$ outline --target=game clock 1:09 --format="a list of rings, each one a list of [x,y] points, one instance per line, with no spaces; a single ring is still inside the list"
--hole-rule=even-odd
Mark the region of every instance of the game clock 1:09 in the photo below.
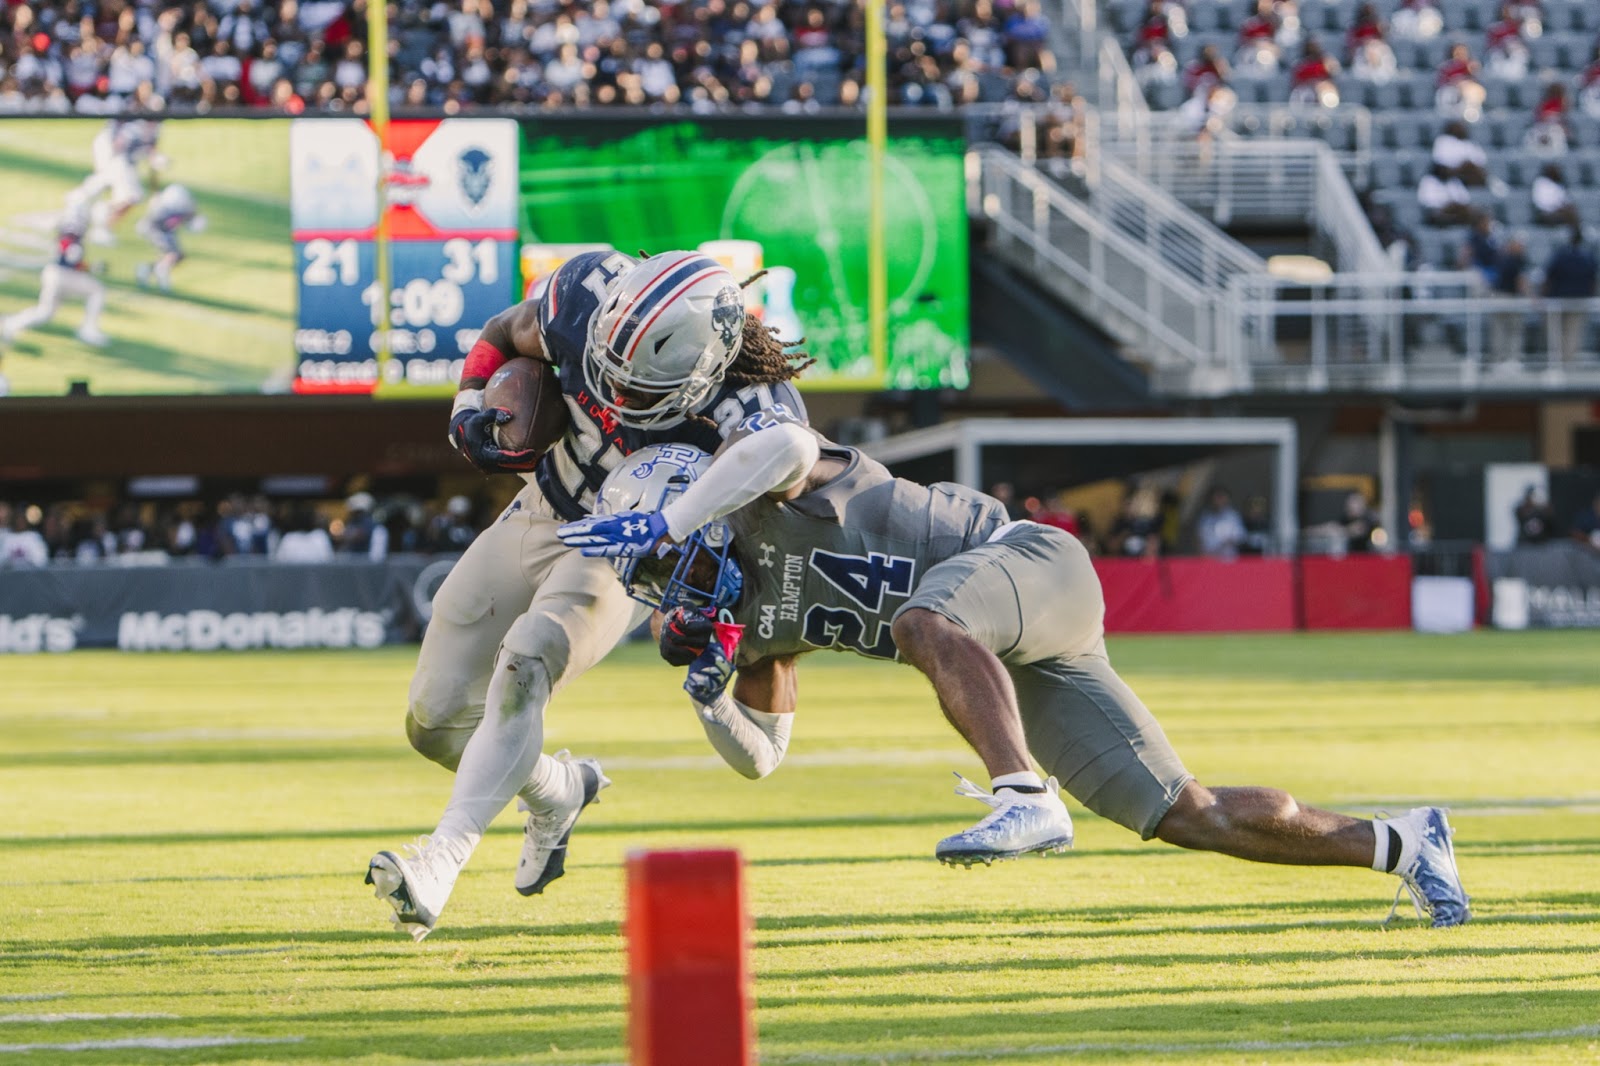
[[[397,358],[387,366],[385,378],[424,386],[451,381],[485,321],[505,306],[515,250],[510,240],[456,237],[437,241],[397,241],[390,244],[392,282],[388,298],[390,352]],[[367,240],[315,238],[298,244],[300,317],[296,338],[300,381],[309,387],[348,388],[376,382],[382,300],[376,278],[374,244]]]

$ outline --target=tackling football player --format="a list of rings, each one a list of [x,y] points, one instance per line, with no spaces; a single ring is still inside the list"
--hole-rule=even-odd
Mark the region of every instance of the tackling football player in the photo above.
[[[1301,805],[1284,791],[1261,787],[1207,788],[1186,770],[1155,719],[1111,667],[1104,644],[1102,591],[1088,555],[1076,538],[1051,526],[1011,521],[999,501],[957,484],[925,486],[897,478],[862,452],[833,444],[779,411],[748,418],[716,458],[680,459],[683,449],[635,454],[606,480],[599,510],[617,512],[562,527],[562,538],[590,553],[611,556],[630,595],[666,614],[660,637],[664,658],[689,668],[684,686],[718,753],[747,777],[764,776],[780,763],[790,739],[797,656],[825,647],[910,664],[928,676],[946,713],[959,729],[986,706],[1020,717],[1031,753],[1073,796],[1092,811],[1145,837],[1260,862],[1366,867],[1397,874],[1416,905],[1437,926],[1459,925],[1470,917],[1443,808],[1419,807],[1401,817],[1368,821]],[[959,791],[994,808],[978,826],[940,841],[935,854],[945,862],[986,862],[1036,850],[1037,821],[1017,813],[1029,797],[1000,786],[990,795],[964,781]]]
[[[543,292],[491,318],[467,358],[450,421],[450,442],[481,471],[518,473],[527,483],[494,524],[479,534],[439,588],[410,689],[405,730],[414,749],[457,774],[451,798],[434,832],[403,851],[381,851],[371,859],[366,879],[393,908],[395,925],[420,940],[433,928],[461,869],[492,819],[515,797],[529,814],[514,887],[531,896],[563,874],[567,839],[582,809],[609,783],[596,760],[542,754],[544,709],[555,692],[598,661],[648,614],[621,589],[607,563],[566,548],[556,536],[557,526],[587,514],[607,473],[645,445],[678,440],[714,450],[749,415],[778,405],[803,417],[804,405],[791,382],[810,361],[785,354],[782,343],[755,318],[746,318],[739,282],[713,258],[680,250],[642,260],[613,252],[589,252],[570,259],[551,276]],[[554,363],[571,422],[566,434],[543,455],[498,448],[492,430],[511,414],[484,405],[483,389],[492,373],[511,358]]]

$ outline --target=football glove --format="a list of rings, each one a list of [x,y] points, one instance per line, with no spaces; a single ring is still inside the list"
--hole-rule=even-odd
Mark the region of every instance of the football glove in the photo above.
[[[659,641],[659,650],[663,659],[671,665],[681,667],[690,665],[703,653],[716,637],[714,621],[706,612],[679,607],[667,614],[662,626]]]
[[[557,531],[559,538],[569,547],[581,547],[583,556],[611,558],[634,558],[650,555],[667,534],[667,522],[660,512],[625,511],[607,515],[596,515],[562,525]]]
[[[494,441],[492,428],[510,421],[513,417],[510,411],[503,408],[476,409],[469,406],[459,406],[452,415],[449,432],[449,441],[473,466],[485,473],[531,471],[537,464],[541,454],[532,450],[509,451],[501,449]]]
[[[702,705],[712,705],[722,694],[735,673],[734,663],[725,651],[721,639],[713,639],[690,664],[683,688],[690,697]]]

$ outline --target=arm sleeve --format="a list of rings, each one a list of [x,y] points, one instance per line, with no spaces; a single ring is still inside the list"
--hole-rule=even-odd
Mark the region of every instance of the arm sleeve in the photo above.
[[[745,705],[724,691],[713,704],[705,705],[691,698],[708,740],[727,764],[742,775],[752,780],[764,777],[776,769],[784,757],[791,734],[793,714],[770,714]]]
[[[792,422],[781,422],[763,430],[732,440],[699,479],[661,510],[670,536],[679,542],[706,523],[731,512],[767,493],[789,489],[806,477],[821,455],[817,436],[806,427]]]

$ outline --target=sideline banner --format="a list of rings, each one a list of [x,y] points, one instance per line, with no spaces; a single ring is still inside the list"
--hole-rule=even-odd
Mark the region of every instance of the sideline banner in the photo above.
[[[242,650],[265,648],[366,648],[418,639],[430,611],[432,597],[455,558],[400,557],[383,563],[353,562],[306,566],[259,563],[141,567],[58,568],[0,571],[0,654],[59,653],[80,648],[118,648],[125,651]]]
[[[1102,584],[1106,605],[1106,630],[1111,633],[1142,632],[1220,632],[1287,631],[1295,628],[1295,587],[1293,563],[1285,558],[1245,558],[1229,561],[1201,558],[1124,559],[1100,557],[1093,564]]]
[[[1560,542],[1487,554],[1487,567],[1493,594],[1493,619],[1498,628],[1600,628],[1600,552],[1579,543]]]

